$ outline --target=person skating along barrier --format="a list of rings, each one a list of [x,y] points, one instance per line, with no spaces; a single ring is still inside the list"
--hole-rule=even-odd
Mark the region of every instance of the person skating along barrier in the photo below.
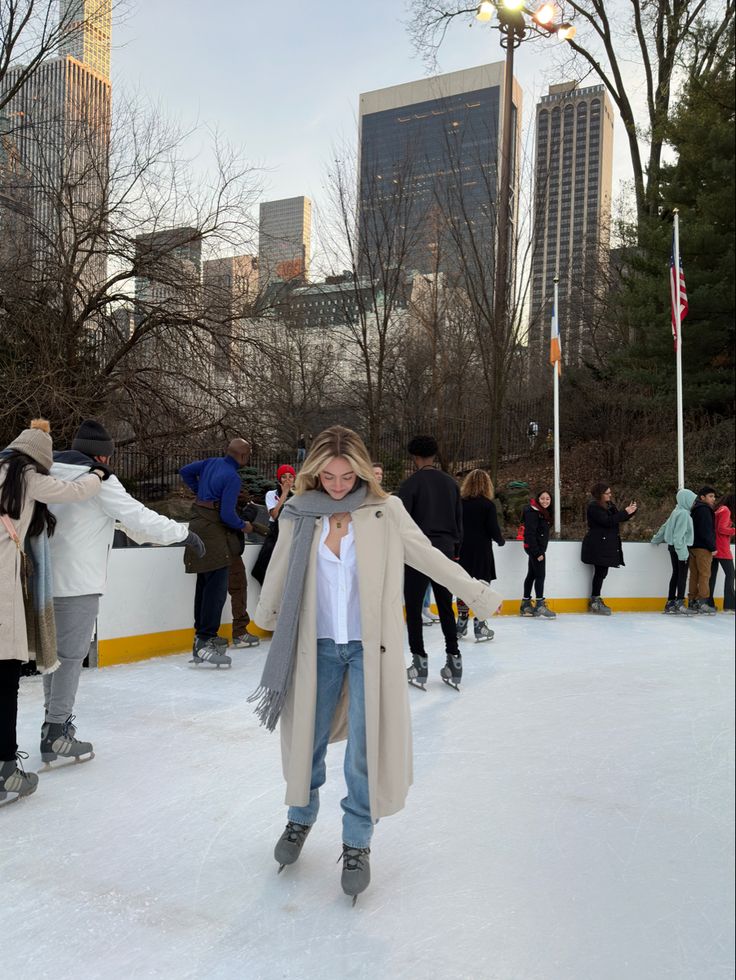
[[[713,557],[709,586],[710,590],[709,606],[715,608],[714,595],[718,569],[722,569],[725,577],[723,611],[732,615],[736,609],[736,601],[734,593],[734,563],[731,551],[731,542],[736,532],[734,525],[736,523],[735,510],[736,497],[732,492],[724,496],[715,504],[716,553]]]
[[[472,576],[490,584],[497,578],[493,553],[493,542],[502,547],[506,544],[499,525],[496,508],[493,501],[494,489],[489,475],[484,470],[474,469],[467,474],[460,488],[463,536],[459,554],[459,562],[462,568]],[[457,603],[458,616],[456,629],[459,640],[467,634],[469,608],[459,597]],[[494,632],[484,619],[474,616],[474,634],[476,642],[493,640]]]
[[[117,521],[121,524],[126,534],[138,543],[173,544],[182,543],[203,553],[204,547],[200,539],[182,523],[176,522],[146,507],[127,492],[118,478],[113,473],[94,499],[73,506],[54,503],[50,506],[57,523],[51,546],[54,574],[54,612],[56,621],[59,669],[43,678],[45,711],[40,750],[46,765],[90,759],[93,754],[93,743],[77,739],[73,711],[84,659],[88,653],[101,598],[107,587],[107,569]],[[92,465],[109,466],[114,450],[114,440],[98,420],[85,420],[79,425],[69,451],[55,452],[51,475],[63,480],[75,480]]]
[[[708,615],[715,614],[715,608],[709,605],[710,591],[710,580],[713,557],[716,551],[716,540],[714,507],[717,495],[716,491],[710,486],[702,486],[692,507],[693,531],[693,542],[689,549],[689,565],[688,604],[690,609],[698,613]]]
[[[408,513],[430,540],[433,546],[450,559],[457,560],[463,536],[462,507],[458,485],[451,477],[434,466],[438,446],[433,436],[415,436],[406,447],[417,471],[402,483],[397,492]],[[455,617],[452,605],[452,594],[440,583],[432,581],[419,570],[407,565],[404,577],[404,597],[407,629],[412,660],[408,673],[409,683],[424,689],[428,675],[428,660],[424,645],[422,629],[422,608],[427,586],[431,584],[445,641],[446,663],[440,672],[443,679],[457,688],[462,678],[462,660],[459,650]]]
[[[600,615],[611,615],[611,609],[606,605],[601,596],[602,586],[610,567],[624,566],[623,549],[619,530],[620,524],[632,518],[638,508],[636,502],[632,501],[623,510],[619,510],[612,502],[612,492],[609,484],[602,482],[595,484],[591,491],[592,500],[588,503],[587,512],[588,531],[583,539],[581,551],[581,562],[594,566],[589,612]]]
[[[278,537],[279,527],[278,520],[282,508],[292,494],[296,475],[295,469],[290,464],[282,464],[277,470],[276,476],[278,487],[274,490],[268,491],[265,498],[265,504],[269,517],[268,531],[251,573],[252,577],[262,585],[267,571],[268,565]]]
[[[56,522],[47,505],[51,503],[81,503],[100,493],[102,479],[106,479],[109,471],[103,466],[87,466],[73,482],[58,480],[49,475],[52,464],[52,442],[47,421],[37,419],[10,444],[0,460],[0,801],[4,803],[32,794],[38,786],[38,775],[24,772],[21,760],[28,753],[19,753],[17,742],[17,717],[19,682],[22,664],[34,659],[43,676],[59,668],[52,600],[48,536],[54,533]],[[31,563],[35,574],[29,574]]]
[[[483,616],[492,615],[502,598],[436,549],[409,516],[399,498],[387,496],[376,483],[365,445],[353,431],[336,425],[316,437],[297,478],[295,497],[281,510],[281,528],[254,618],[260,627],[274,632],[259,688],[251,697],[261,720],[270,731],[280,722],[282,765],[286,781],[287,825],[273,852],[280,869],[296,861],[317,818],[328,742],[347,738],[344,773],[348,793],[342,801],[343,816],[342,889],[355,897],[369,885],[373,823],[402,809],[412,778],[410,713],[403,652],[402,582],[405,564],[460,594]]]
[[[552,504],[552,496],[548,490],[540,490],[525,508],[523,514],[523,546],[528,558],[528,570],[524,581],[522,602],[520,608],[520,615],[547,619],[556,618],[556,614],[548,607],[544,596],[546,573],[546,554],[549,541],[549,533],[552,522],[551,508]],[[532,587],[534,588],[536,603],[532,602]]]
[[[190,527],[204,543],[206,551],[200,555],[194,548],[186,548],[184,558],[186,573],[197,575],[194,608],[194,623],[195,635],[191,659],[195,665],[206,664],[216,667],[231,665],[231,658],[226,652],[227,640],[218,636],[224,605],[227,596],[231,562],[242,555],[244,548],[244,534],[252,532],[252,526],[238,515],[236,507],[242,483],[237,471],[248,463],[250,456],[250,443],[238,438],[230,441],[225,457],[216,457],[190,463],[180,470],[180,477],[197,498],[192,507]],[[259,641],[255,636],[252,646],[257,646]]]
[[[663,613],[675,615],[693,615],[694,611],[685,606],[685,595],[689,557],[689,548],[692,544],[694,536],[691,510],[697,496],[693,491],[683,488],[676,493],[676,505],[666,521],[650,540],[652,544],[657,545],[663,542],[667,544],[672,570],[668,588],[668,597]]]

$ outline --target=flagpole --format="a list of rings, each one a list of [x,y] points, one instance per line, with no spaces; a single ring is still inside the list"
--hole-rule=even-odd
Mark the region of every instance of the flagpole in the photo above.
[[[679,239],[679,210],[674,208],[674,268],[672,275],[673,309],[676,325],[676,378],[677,400],[677,452],[678,456],[677,471],[678,489],[683,489],[685,485],[684,472],[684,429],[683,406],[682,361],[682,327],[680,297],[680,262]]]
[[[553,376],[554,446],[554,529],[555,537],[559,539],[561,532],[560,469],[559,415],[559,363],[552,364]],[[558,301],[558,288],[559,278],[557,273],[554,278],[554,301],[555,335],[559,336]]]

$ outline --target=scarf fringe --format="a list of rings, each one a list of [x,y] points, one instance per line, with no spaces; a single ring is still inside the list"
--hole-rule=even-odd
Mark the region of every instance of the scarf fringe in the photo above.
[[[262,726],[272,733],[275,729],[286,698],[286,691],[274,690],[260,685],[247,699],[247,703],[256,703],[254,712],[259,719]]]

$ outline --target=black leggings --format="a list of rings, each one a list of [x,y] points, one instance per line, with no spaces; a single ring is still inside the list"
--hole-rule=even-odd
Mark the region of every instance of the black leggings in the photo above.
[[[668,549],[672,566],[672,573],[669,584],[668,595],[668,601],[684,599],[686,592],[686,585],[688,570],[688,559],[684,560],[680,560],[674,547],[671,544]]]
[[[591,597],[600,597],[602,584],[607,576],[609,570],[609,566],[603,566],[595,565],[591,592]]]
[[[723,606],[724,610],[734,610],[736,606],[734,591],[734,565],[731,559],[716,558],[714,555],[712,562],[710,580],[710,598],[707,603],[715,608],[714,593],[719,566],[723,570],[725,578],[724,585],[724,602]]]
[[[528,569],[524,584],[523,599],[530,599],[531,595],[532,583],[534,586],[536,599],[540,599],[544,598],[544,587],[546,567],[546,558],[541,561],[529,555],[528,560]]]
[[[17,716],[19,681],[22,662],[15,660],[0,660],[0,763],[14,759],[17,751]]]

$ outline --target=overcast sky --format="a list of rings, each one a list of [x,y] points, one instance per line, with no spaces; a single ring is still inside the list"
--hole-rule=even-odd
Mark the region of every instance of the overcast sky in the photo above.
[[[264,167],[265,199],[307,194],[319,206],[324,173],[334,147],[346,138],[354,142],[359,93],[424,77],[427,70],[412,48],[404,22],[407,16],[404,0],[365,0],[358,2],[275,0],[260,2],[246,0],[132,0],[125,21],[115,26],[113,34],[113,79],[116,91],[139,88],[187,127],[197,121],[215,127],[233,143],[244,148],[250,160]],[[543,40],[524,44],[518,52],[515,73],[524,91],[524,125],[532,123],[535,103],[550,83],[566,80],[556,64],[563,52],[557,41]],[[440,52],[441,71],[452,71],[503,59],[498,32],[475,23],[471,29],[458,19],[451,28]],[[621,181],[629,179],[628,153],[620,127],[615,133],[614,202]],[[595,77],[584,84],[598,84]]]

